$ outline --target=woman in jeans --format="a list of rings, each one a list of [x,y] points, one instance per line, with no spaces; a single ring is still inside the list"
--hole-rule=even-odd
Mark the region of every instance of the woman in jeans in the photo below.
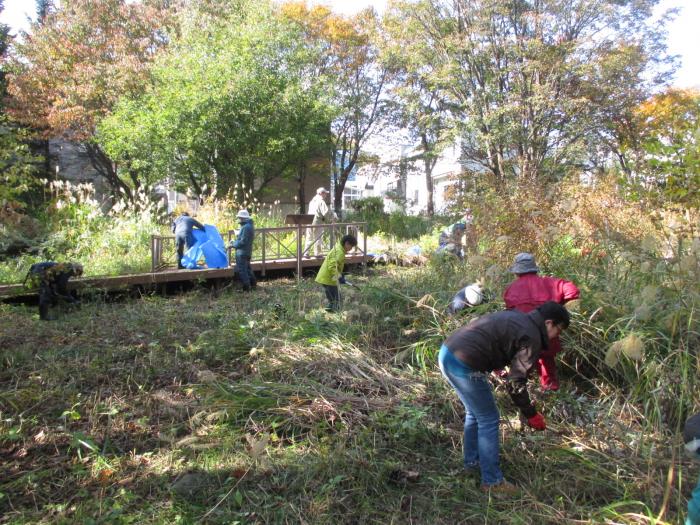
[[[465,408],[464,441],[464,469],[481,471],[482,491],[495,491],[505,493],[516,493],[518,488],[505,480],[500,469],[499,452],[499,425],[500,417],[488,376],[491,371],[509,366],[507,389],[513,401],[526,418],[528,425],[537,430],[545,430],[546,426],[544,418],[531,403],[527,389],[527,376],[530,370],[537,362],[540,352],[547,347],[549,339],[556,337],[570,324],[569,313],[564,307],[554,302],[547,302],[527,314],[516,311],[507,311],[490,314],[458,329],[447,338],[439,353],[439,366],[447,380],[456,391]]]

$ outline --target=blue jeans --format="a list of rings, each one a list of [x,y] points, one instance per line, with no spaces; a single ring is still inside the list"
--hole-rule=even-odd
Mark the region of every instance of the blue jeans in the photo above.
[[[471,468],[480,467],[482,483],[486,485],[498,484],[504,480],[499,464],[499,427],[500,417],[491,386],[486,373],[471,370],[468,366],[453,355],[443,344],[439,353],[438,361],[441,371],[451,385],[456,391],[465,408],[464,439],[463,444],[464,464],[465,468]]]

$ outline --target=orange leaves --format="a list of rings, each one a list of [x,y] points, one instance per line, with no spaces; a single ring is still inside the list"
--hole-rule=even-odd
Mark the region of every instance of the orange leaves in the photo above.
[[[170,22],[170,12],[123,0],[74,0],[65,3],[46,19],[44,25],[35,25],[26,41],[17,45],[12,60],[12,72],[8,77],[9,82],[8,91],[13,100],[9,109],[15,118],[34,127],[48,128],[50,134],[62,134],[78,140],[90,138],[98,121],[110,112],[119,97],[142,90],[148,79],[148,65],[163,42],[162,35]]]
[[[661,131],[670,126],[682,126],[688,118],[694,116],[696,120],[700,103],[700,91],[693,89],[678,89],[672,88],[660,94],[653,96],[638,107],[636,113],[639,118],[651,129],[657,131]]]
[[[694,141],[694,136],[700,121],[700,91],[693,89],[679,89],[671,88],[664,92],[651,97],[636,108],[635,115],[639,132],[639,138],[643,141],[661,141],[665,144],[681,146],[684,142]]]

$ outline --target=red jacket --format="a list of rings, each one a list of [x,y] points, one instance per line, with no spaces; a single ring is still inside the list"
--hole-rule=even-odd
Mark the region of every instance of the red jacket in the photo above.
[[[553,277],[540,276],[535,273],[528,273],[520,276],[505,289],[504,298],[507,309],[515,309],[525,313],[529,312],[548,301],[552,301],[562,304],[580,297],[580,291],[573,282]],[[541,353],[542,358],[548,355],[553,356],[561,350],[560,338],[550,339],[549,348]]]

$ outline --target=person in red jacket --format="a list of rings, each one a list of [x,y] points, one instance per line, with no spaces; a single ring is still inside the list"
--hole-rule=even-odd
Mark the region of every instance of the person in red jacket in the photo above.
[[[504,293],[505,304],[507,309],[514,309],[526,313],[531,311],[548,301],[553,301],[562,305],[580,297],[580,291],[573,282],[558,278],[538,275],[539,269],[532,254],[524,252],[516,255],[514,265],[508,270],[519,277],[507,287]],[[548,349],[540,353],[538,364],[541,388],[545,390],[555,391],[559,389],[559,384],[555,360],[555,355],[563,350],[558,336],[549,341]]]

